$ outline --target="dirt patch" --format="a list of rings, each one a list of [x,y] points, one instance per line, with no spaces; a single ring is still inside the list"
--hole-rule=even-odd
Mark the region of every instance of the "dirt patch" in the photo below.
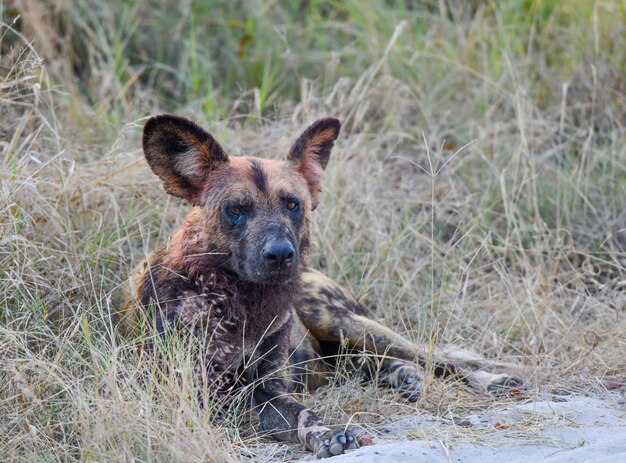
[[[558,463],[585,461],[590,462],[605,462],[626,461],[626,408],[620,395],[608,395],[603,398],[580,396],[558,399],[534,400],[521,404],[450,419],[452,425],[463,429],[458,433],[467,435],[465,439],[454,436],[454,432],[441,432],[447,425],[428,417],[416,416],[404,419],[388,429],[388,436],[377,438],[377,445],[360,449],[332,459],[336,463],[357,462],[383,462],[406,463],[419,461],[438,462],[466,462],[505,461],[509,463],[535,461]],[[400,441],[419,434],[431,435],[434,437]]]

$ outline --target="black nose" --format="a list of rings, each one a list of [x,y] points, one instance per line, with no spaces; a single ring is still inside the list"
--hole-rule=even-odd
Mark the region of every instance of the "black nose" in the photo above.
[[[267,265],[274,268],[279,268],[285,266],[289,267],[292,265],[294,257],[294,249],[289,241],[282,239],[278,240],[273,240],[266,243],[262,252],[262,257]]]

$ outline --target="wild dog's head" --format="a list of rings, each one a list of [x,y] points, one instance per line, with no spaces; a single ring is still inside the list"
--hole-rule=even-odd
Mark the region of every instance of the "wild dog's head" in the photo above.
[[[333,118],[320,119],[307,128],[296,140],[284,160],[272,160],[249,157],[229,157],[213,137],[193,122],[177,116],[162,115],[151,118],[145,125],[143,135],[143,147],[146,158],[153,171],[160,177],[167,192],[184,199],[197,208],[202,233],[208,237],[205,251],[228,256],[221,264],[246,281],[271,284],[285,281],[297,274],[305,259],[310,240],[310,213],[317,206],[321,181],[334,143],[340,131],[340,122]]]

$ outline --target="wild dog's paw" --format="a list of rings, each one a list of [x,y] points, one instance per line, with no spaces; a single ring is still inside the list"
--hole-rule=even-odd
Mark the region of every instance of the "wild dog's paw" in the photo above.
[[[465,376],[468,385],[473,388],[482,391],[498,396],[517,396],[524,395],[525,386],[523,380],[513,375],[505,373],[491,373],[484,371],[474,371]]]
[[[405,398],[411,401],[416,401],[419,397],[423,391],[424,387],[423,382],[423,377],[419,374],[409,374],[405,376],[397,387],[397,388],[402,394]]]
[[[519,393],[524,390],[524,382],[520,379],[514,376],[507,374],[492,374],[492,378],[486,388],[489,393],[499,396],[514,395]]]
[[[385,367],[386,374],[381,378],[392,387],[399,390],[405,398],[412,401],[416,400],[423,391],[423,375],[420,369],[414,364],[399,360],[389,362]]]
[[[357,426],[348,426],[350,427],[332,430],[332,429],[316,434],[314,437],[313,449],[317,458],[326,458],[342,454],[347,450],[356,449],[363,446],[371,445],[374,443],[372,437],[364,430]]]

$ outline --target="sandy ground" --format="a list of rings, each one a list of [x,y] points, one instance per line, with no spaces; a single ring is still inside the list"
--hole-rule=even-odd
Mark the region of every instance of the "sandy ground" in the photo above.
[[[615,394],[601,398],[577,396],[548,400],[535,400],[498,409],[451,419],[452,431],[456,425],[464,429],[455,436],[453,432],[442,432],[437,421],[421,416],[406,418],[390,427],[386,438],[376,438],[377,445],[356,450],[332,459],[332,463],[365,462],[413,463],[418,462],[440,463],[457,462],[555,463],[578,462],[626,462],[626,407],[622,396]],[[413,432],[419,435],[434,435],[434,439],[405,440]]]

